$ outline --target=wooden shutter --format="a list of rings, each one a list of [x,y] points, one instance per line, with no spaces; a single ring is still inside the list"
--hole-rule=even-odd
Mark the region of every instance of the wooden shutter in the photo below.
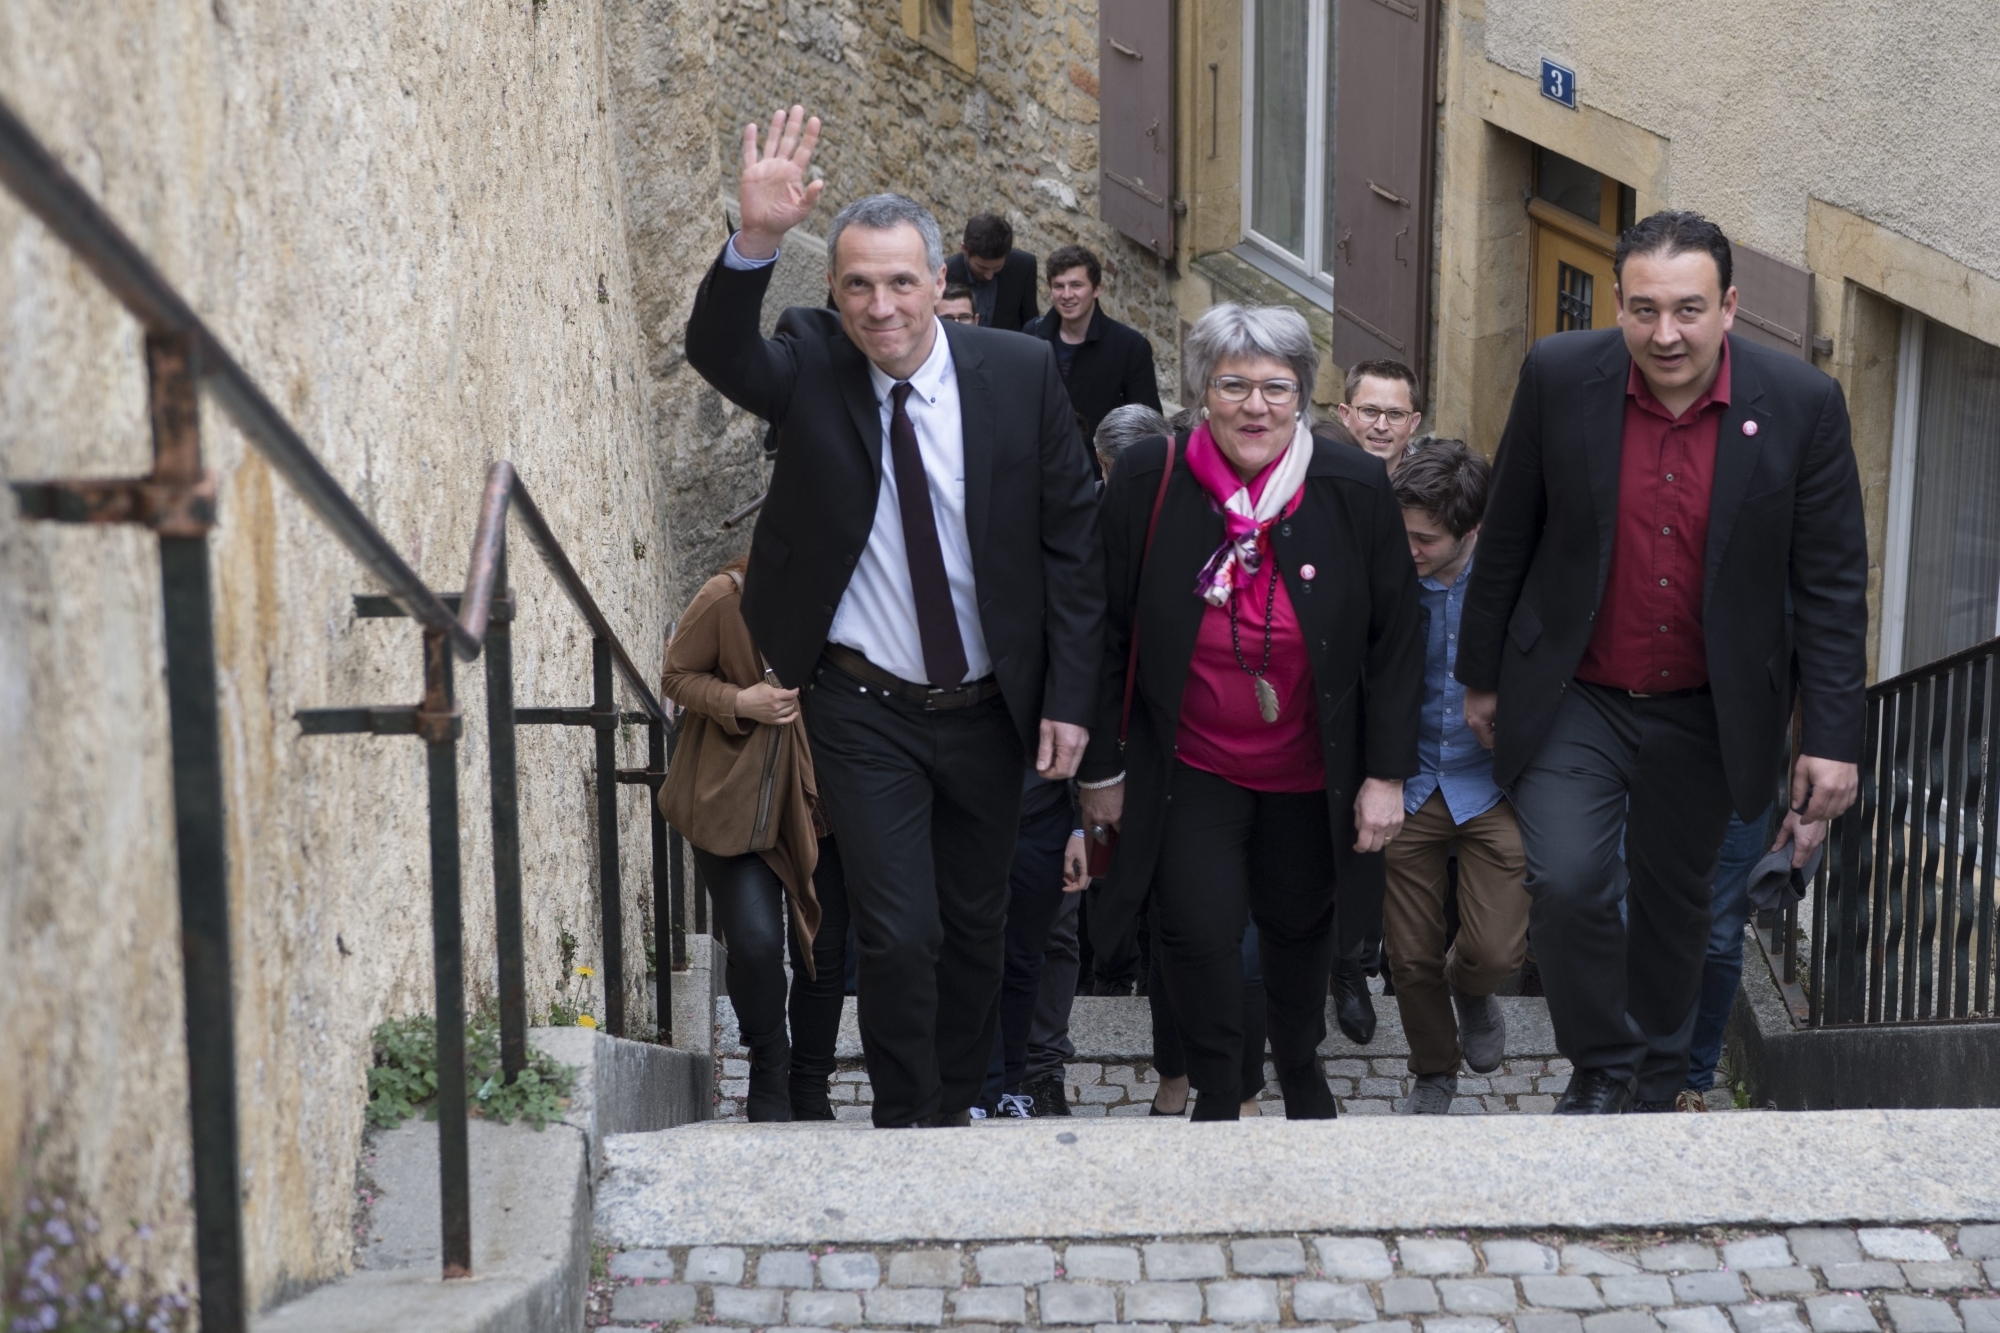
[[[1099,53],[1100,203],[1102,220],[1164,258],[1173,254],[1173,0],[1101,0]]]
[[[1332,358],[1343,369],[1366,359],[1391,357],[1423,372],[1429,319],[1430,183],[1432,157],[1435,0],[1336,0],[1334,119],[1334,236],[1330,262],[1335,310]]]
[[[1733,333],[1803,360],[1811,360],[1813,273],[1737,242],[1732,244],[1733,279],[1738,291],[1738,307]]]

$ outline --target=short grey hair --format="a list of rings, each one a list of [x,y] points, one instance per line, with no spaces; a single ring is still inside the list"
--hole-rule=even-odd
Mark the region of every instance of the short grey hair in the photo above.
[[[889,230],[902,225],[912,225],[923,239],[928,275],[935,275],[944,263],[941,229],[933,214],[915,201],[897,193],[880,193],[849,203],[836,214],[826,238],[829,275],[834,272],[839,237],[850,225],[876,230]]]
[[[1210,307],[1195,321],[1185,338],[1182,361],[1184,402],[1203,403],[1216,366],[1229,359],[1270,358],[1285,362],[1300,385],[1299,418],[1310,423],[1310,407],[1320,355],[1304,316],[1286,306],[1248,306],[1225,303]]]
[[[1100,422],[1094,434],[1093,446],[1107,472],[1125,450],[1142,439],[1166,435],[1170,427],[1161,413],[1143,404],[1125,404],[1112,409]]]

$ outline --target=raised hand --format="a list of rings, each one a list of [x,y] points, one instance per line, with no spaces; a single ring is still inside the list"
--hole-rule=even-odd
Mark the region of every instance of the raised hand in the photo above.
[[[808,217],[819,200],[825,182],[807,180],[806,173],[820,137],[821,123],[818,117],[806,118],[803,107],[795,104],[787,111],[775,111],[760,152],[756,123],[746,124],[743,137],[743,167],[739,184],[740,229],[736,240],[737,252],[747,259],[764,259],[774,254],[785,233]]]

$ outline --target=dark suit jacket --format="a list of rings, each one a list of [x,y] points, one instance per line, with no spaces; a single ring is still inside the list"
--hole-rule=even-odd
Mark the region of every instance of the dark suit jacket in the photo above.
[[[1106,315],[1100,306],[1094,312],[1083,343],[1077,345],[1065,384],[1078,417],[1079,428],[1085,441],[1092,442],[1099,422],[1115,407],[1138,402],[1159,411],[1161,406],[1151,343],[1142,333]],[[1061,318],[1053,308],[1023,331],[1048,341],[1054,349],[1060,336]]]
[[[1013,335],[945,322],[961,395],[966,476],[966,519],[984,634],[1010,715],[1031,750],[1041,717],[1090,726],[1096,706],[1103,614],[1092,470],[1052,356],[1044,345]],[[717,258],[697,293],[686,336],[688,362],[727,398],[779,428],[781,445],[752,540],[742,610],[757,644],[787,687],[801,685],[825,646],[827,631],[872,528],[880,486],[883,445],[879,411],[863,353],[844,335],[835,311],[789,307],[768,341],[759,333],[759,311],[773,269],[731,270]]]
[[[1407,778],[1416,774],[1425,646],[1419,632],[1419,597],[1401,511],[1380,461],[1362,450],[1316,438],[1300,508],[1273,529],[1272,547],[1307,643],[1318,706],[1338,887],[1334,897],[1341,950],[1349,952],[1380,927],[1384,856],[1356,853],[1353,801],[1364,777]],[[1090,906],[1092,940],[1119,940],[1150,889],[1168,809],[1166,797],[1184,691],[1206,603],[1194,593],[1198,573],[1225,535],[1220,513],[1186,465],[1183,436],[1149,556],[1140,561],[1165,459],[1165,438],[1140,441],[1120,456],[1106,489],[1101,520],[1109,617],[1099,717],[1080,776],[1094,781],[1127,772],[1121,837],[1104,898]],[[1126,748],[1119,753],[1117,732],[1134,614],[1139,631],[1138,679]],[[1299,572],[1310,563],[1317,575],[1308,583]]]
[[[1010,251],[996,280],[997,286],[992,328],[1019,332],[1038,317],[1038,268],[1036,256],[1018,248]],[[946,259],[947,282],[974,286],[974,280],[964,255],[962,251]]]
[[[1865,686],[1867,550],[1861,495],[1844,399],[1837,382],[1803,362],[1731,336],[1731,402],[1720,423],[1707,541],[1702,611],[1706,656],[1729,790],[1738,814],[1749,820],[1765,809],[1786,758],[1781,740],[1797,670],[1804,753],[1840,762],[1860,759]],[[1502,441],[1462,620],[1456,675],[1467,687],[1500,690],[1494,777],[1509,786],[1532,760],[1588,643],[1609,572],[1620,482],[1626,388],[1631,361],[1618,329],[1554,335],[1537,343],[1526,358]],[[1788,628],[1786,589],[1796,615]]]

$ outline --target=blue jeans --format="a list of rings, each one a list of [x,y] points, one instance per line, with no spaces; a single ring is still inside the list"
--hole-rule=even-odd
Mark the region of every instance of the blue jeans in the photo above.
[[[1770,810],[1750,822],[1732,814],[1721,848],[1712,891],[1712,920],[1691,1044],[1685,1087],[1701,1092],[1712,1088],[1726,1028],[1740,981],[1743,965],[1744,930],[1752,909],[1747,892],[1749,872],[1768,850]]]

